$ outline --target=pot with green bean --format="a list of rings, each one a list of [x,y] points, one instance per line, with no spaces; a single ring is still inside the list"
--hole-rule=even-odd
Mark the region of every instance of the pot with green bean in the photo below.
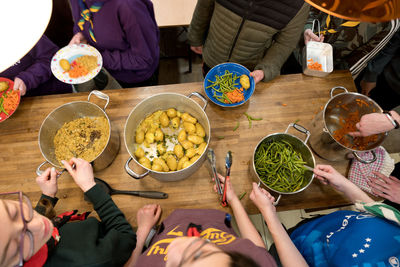
[[[277,200],[274,204],[278,204],[281,194],[292,194],[300,192],[310,185],[314,177],[313,172],[307,169],[304,165],[314,168],[315,164],[315,159],[310,149],[306,144],[311,133],[302,126],[291,122],[284,133],[279,133],[271,134],[263,138],[257,145],[254,151],[252,161],[255,174],[261,183],[265,185],[269,189],[280,194]],[[307,136],[304,141],[297,137],[286,132],[292,127]]]

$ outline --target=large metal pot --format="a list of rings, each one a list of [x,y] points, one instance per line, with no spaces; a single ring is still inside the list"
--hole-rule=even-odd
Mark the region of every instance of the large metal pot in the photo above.
[[[313,168],[315,167],[315,159],[310,148],[306,144],[310,136],[310,132],[302,126],[295,123],[290,123],[284,133],[277,133],[271,134],[261,139],[255,148],[253,153],[252,160],[253,170],[255,175],[259,181],[259,187],[261,183],[270,190],[271,190],[279,194],[278,199],[272,204],[276,205],[278,204],[282,194],[288,195],[297,193],[302,191],[306,189],[312,182],[314,177],[314,173],[309,171],[305,171],[305,177],[306,183],[298,190],[294,192],[284,192],[276,190],[270,187],[262,181],[256,170],[255,161],[255,155],[258,148],[261,143],[265,141],[285,141],[291,144],[295,150],[301,154],[303,159],[306,163],[304,164]],[[306,137],[304,141],[297,137],[287,133],[291,127],[302,133],[306,135]]]
[[[333,136],[333,134],[338,128],[342,127],[339,122],[341,118],[347,118],[349,113],[354,112],[358,110],[360,115],[368,114],[373,112],[382,113],[382,109],[378,104],[368,97],[364,95],[356,93],[349,93],[346,88],[339,86],[331,89],[330,94],[331,98],[326,104],[323,110],[319,112],[312,122],[312,125],[310,129],[311,134],[310,145],[315,152],[321,157],[331,161],[339,161],[348,159],[348,154],[351,153],[361,162],[366,163],[370,163],[376,161],[376,156],[373,150],[383,142],[387,134],[388,133],[383,133],[379,134],[378,139],[375,143],[371,144],[364,150],[358,150],[347,147],[338,142]],[[372,158],[367,160],[362,159],[356,152],[364,152],[366,151],[371,151]],[[368,107],[363,104],[361,108],[357,103],[356,98],[369,103]],[[344,92],[334,95],[335,90],[343,90]],[[344,103],[346,105],[346,109],[342,108]]]
[[[65,104],[52,111],[46,118],[42,124],[39,133],[39,147],[43,156],[47,160],[39,165],[36,172],[39,176],[42,173],[41,168],[44,164],[49,163],[58,168],[64,168],[58,161],[55,155],[54,138],[57,131],[59,129],[66,123],[79,118],[88,117],[103,117],[107,119],[109,126],[109,138],[105,147],[92,162],[92,165],[95,172],[103,169],[110,165],[118,153],[120,145],[120,138],[117,130],[111,127],[111,124],[105,110],[109,102],[109,96],[99,91],[95,90],[89,94],[87,101],[78,101]],[[101,99],[106,100],[106,103],[103,109],[97,105],[90,102],[91,95],[94,95]]]
[[[210,139],[210,125],[209,120],[204,110],[207,105],[207,100],[200,93],[194,92],[187,96],[175,93],[163,93],[151,96],[140,102],[131,112],[126,122],[124,133],[125,144],[130,156],[125,165],[126,172],[135,179],[141,179],[149,174],[153,177],[161,181],[178,181],[190,176],[200,167],[206,157],[206,153]],[[174,108],[182,112],[187,112],[197,119],[204,128],[206,133],[206,138],[207,146],[203,153],[197,161],[185,169],[171,172],[158,172],[146,168],[137,161],[134,155],[135,149],[135,133],[138,126],[142,120],[155,111],[168,109],[169,108]],[[133,160],[137,164],[147,170],[142,174],[138,174],[129,167],[129,163]],[[202,107],[191,98],[192,96],[196,96],[204,102],[204,106]]]

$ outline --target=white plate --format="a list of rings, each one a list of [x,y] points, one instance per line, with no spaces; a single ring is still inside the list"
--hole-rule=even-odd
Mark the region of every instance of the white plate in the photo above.
[[[69,45],[59,50],[53,57],[51,63],[51,69],[54,76],[61,81],[65,83],[72,84],[80,84],[88,81],[95,77],[102,68],[102,59],[101,55],[98,50],[91,46],[86,44],[81,44],[77,45],[75,44],[73,45]],[[97,56],[97,67],[85,76],[74,78],[69,77],[69,74],[62,69],[59,63],[60,59],[65,59],[69,61],[70,64],[77,58],[84,55]]]

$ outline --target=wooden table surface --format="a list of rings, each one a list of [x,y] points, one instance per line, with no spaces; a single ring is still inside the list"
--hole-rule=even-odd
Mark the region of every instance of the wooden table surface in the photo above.
[[[249,198],[252,184],[257,178],[251,175],[251,158],[255,147],[261,138],[271,133],[284,132],[289,123],[299,120],[299,124],[308,127],[311,120],[329,98],[329,90],[335,86],[343,86],[352,91],[356,91],[350,72],[335,72],[324,78],[307,77],[301,74],[280,76],[270,82],[257,84],[255,92],[251,99],[240,107],[228,110],[219,107],[210,102],[206,110],[211,126],[211,140],[210,145],[216,152],[218,170],[224,173],[224,156],[229,149],[233,152],[233,163],[231,173],[231,180],[237,194],[247,193],[242,202],[249,214],[258,212]],[[125,173],[124,165],[129,156],[125,147],[123,133],[125,122],[131,110],[142,100],[154,94],[164,92],[175,92],[187,95],[192,92],[203,92],[202,82],[148,87],[102,91],[110,96],[110,104],[106,111],[114,125],[118,129],[121,141],[121,148],[113,163],[106,169],[95,174],[117,189],[138,190],[156,190],[168,193],[170,198],[163,200],[155,200],[123,195],[112,196],[114,200],[132,224],[136,225],[136,211],[145,204],[159,202],[163,209],[163,219],[176,208],[214,208],[229,211],[229,208],[222,208],[218,202],[218,196],[212,191],[213,184],[210,180],[209,165],[207,161],[190,177],[180,182],[161,182],[149,176],[141,180],[135,180]],[[35,204],[41,193],[35,181],[35,171],[38,165],[44,161],[38,145],[38,132],[43,121],[51,111],[63,104],[74,101],[87,100],[88,93],[71,94],[23,98],[19,108],[10,119],[0,123],[0,192],[23,190]],[[303,208],[327,208],[332,206],[350,204],[341,194],[315,180],[305,191],[296,194],[283,196],[277,208],[282,211]],[[91,210],[91,205],[83,200],[83,194],[68,174],[64,173],[58,180],[58,195],[60,199],[56,207],[57,212],[75,209],[82,211]],[[344,175],[347,171],[348,161],[330,163]],[[262,121],[254,121],[251,129],[244,114],[245,111],[254,117],[261,117]],[[289,131],[303,139],[303,135],[293,129]],[[328,162],[316,156],[316,163],[328,163]],[[238,121],[240,125],[237,130],[233,131]],[[97,101],[101,106],[102,100]]]
[[[152,0],[154,8],[155,16],[158,27],[164,27],[187,26],[190,24],[197,1],[195,0]]]

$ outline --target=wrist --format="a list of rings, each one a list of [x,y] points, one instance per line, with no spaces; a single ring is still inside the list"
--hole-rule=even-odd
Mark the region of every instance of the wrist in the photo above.
[[[400,127],[399,122],[394,118],[392,113],[387,111],[384,111],[383,113],[387,120],[388,124],[387,123],[388,127],[387,128],[388,130],[397,129]]]
[[[85,193],[95,186],[97,184],[93,181],[91,182],[86,184],[80,185],[80,187],[84,193]]]
[[[56,194],[56,192],[54,193],[42,192],[42,194],[48,197],[55,198]]]

